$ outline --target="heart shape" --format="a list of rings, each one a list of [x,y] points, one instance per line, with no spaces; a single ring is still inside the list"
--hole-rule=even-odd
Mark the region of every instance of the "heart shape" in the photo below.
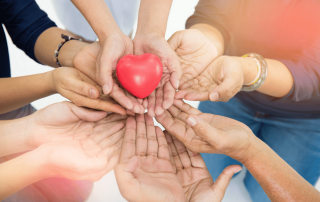
[[[136,56],[138,55],[127,55],[121,58],[118,63],[116,69],[116,73],[120,83],[128,92],[135,96],[139,98],[145,98],[151,94],[155,89],[158,85],[161,79],[163,70],[162,64],[159,58],[155,54],[147,53],[142,55]]]

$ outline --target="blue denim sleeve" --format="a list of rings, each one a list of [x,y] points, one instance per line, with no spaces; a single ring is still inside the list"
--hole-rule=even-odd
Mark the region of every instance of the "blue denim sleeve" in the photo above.
[[[4,17],[4,24],[12,40],[15,45],[26,53],[29,57],[38,62],[35,56],[34,51],[35,44],[37,39],[41,34],[42,32],[51,27],[56,27],[56,24],[50,20],[45,12],[40,9],[35,0],[0,0],[0,6],[1,12]]]
[[[320,36],[314,43],[304,50],[298,55],[291,59],[278,59],[287,66],[291,73],[294,79],[294,83],[291,91],[284,97],[280,99],[286,102],[290,101],[293,102],[298,102],[310,100],[316,100],[320,101]]]

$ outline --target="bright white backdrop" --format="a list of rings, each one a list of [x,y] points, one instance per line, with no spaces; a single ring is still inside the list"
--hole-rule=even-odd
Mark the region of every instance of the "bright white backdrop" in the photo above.
[[[42,73],[53,69],[49,67],[40,65],[29,58],[20,50],[14,46],[10,40],[8,40],[12,75],[13,77]],[[194,12],[194,8],[198,1],[199,0],[174,0],[170,14],[168,24],[166,35],[167,40],[175,31],[183,30],[187,18]],[[93,202],[112,201],[112,202],[125,201],[119,192],[113,172],[112,171],[95,184],[92,193],[87,201]],[[232,180],[228,188],[223,202],[247,202],[251,201],[242,181],[245,174],[243,170],[239,175]],[[67,99],[57,94],[33,102],[32,105],[38,109],[40,109],[54,103],[63,101]],[[40,7],[47,12],[50,18],[57,23],[59,27],[63,28],[63,25],[59,21],[52,7],[52,4],[50,0],[36,0]],[[194,107],[198,107],[198,102],[190,102]],[[320,185],[318,182],[317,188],[320,190]]]

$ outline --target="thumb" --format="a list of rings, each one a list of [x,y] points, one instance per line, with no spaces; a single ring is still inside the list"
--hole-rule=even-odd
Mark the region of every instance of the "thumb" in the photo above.
[[[84,75],[79,75],[75,76],[70,76],[68,79],[68,81],[66,87],[71,91],[89,98],[96,99],[99,97],[99,91],[95,85],[91,83],[84,81],[82,77],[87,77]],[[88,77],[86,78],[89,80],[90,80]]]
[[[112,58],[108,57],[109,54],[104,54],[100,49],[100,52],[97,58],[98,58],[96,62],[97,70],[97,74],[98,74],[96,78],[99,78],[100,84],[102,86],[103,92],[104,94],[108,94],[111,92],[113,85],[112,73],[113,65],[112,67],[112,62],[110,62]],[[103,56],[104,55],[106,56]]]
[[[186,123],[191,126],[193,130],[196,134],[197,135],[202,138],[206,141],[210,142],[214,139],[216,139],[218,133],[219,135],[221,131],[212,126],[207,122],[202,120],[199,116],[195,115],[189,115],[186,120]]]
[[[134,195],[135,190],[137,190],[136,187],[136,180],[133,174],[136,169],[137,169],[138,163],[138,158],[135,156],[134,156],[126,162],[120,163],[116,166],[114,170],[118,186],[121,193],[125,198],[128,198],[124,195]],[[127,192],[132,192],[132,194],[131,194]]]
[[[222,173],[219,176],[214,184],[213,184],[212,188],[218,198],[217,202],[218,201],[222,201],[223,198],[226,190],[234,174],[240,172],[242,169],[243,168],[239,165],[231,165],[224,169]]]

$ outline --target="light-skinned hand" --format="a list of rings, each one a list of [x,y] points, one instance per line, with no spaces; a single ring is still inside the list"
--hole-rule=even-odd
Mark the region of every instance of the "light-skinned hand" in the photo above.
[[[101,86],[106,85],[109,87],[112,87],[112,89],[108,91],[108,96],[109,95],[117,102],[126,109],[128,114],[140,113],[144,113],[145,109],[142,105],[142,100],[136,98],[122,88],[114,75],[114,71],[118,60],[114,61],[114,59],[107,62],[102,62],[107,60],[106,59],[100,60],[100,63],[107,63],[101,66],[97,66],[97,59],[102,50],[101,51],[100,42],[96,42],[83,47],[75,56],[73,61],[74,67],[82,72],[94,81]],[[112,57],[119,58],[114,55],[122,55],[119,59],[125,55],[120,54],[118,45],[115,40],[114,42],[109,42],[111,43],[110,48],[116,46],[116,48],[112,48],[107,56],[103,56],[106,58]],[[111,74],[111,79],[109,82],[110,76]],[[107,75],[104,78],[103,75]],[[108,39],[111,40],[111,38]],[[104,45],[107,46],[107,44]]]
[[[42,109],[27,117],[26,116],[28,124],[26,125],[24,138],[26,143],[30,149],[34,149],[44,144],[50,143],[53,147],[57,147],[65,149],[69,149],[68,145],[64,148],[62,144],[71,145],[76,148],[88,144],[96,151],[98,151],[98,147],[103,146],[103,152],[107,152],[107,156],[103,156],[106,166],[106,170],[109,171],[113,169],[118,162],[122,142],[125,128],[125,123],[127,116],[118,114],[109,114],[107,117],[107,112],[93,110],[76,106],[69,102],[63,102],[54,104]],[[93,144],[92,139],[97,144]],[[76,149],[77,152],[82,152],[84,151],[79,151]]]
[[[174,105],[172,106],[160,116],[156,116],[156,120],[171,134],[183,143],[190,150],[197,153],[218,153],[227,155],[237,160],[242,158],[249,147],[253,137],[255,137],[249,127],[244,124],[232,119],[225,117],[211,114],[203,113],[197,109],[192,107],[181,100],[175,100]]]
[[[151,116],[160,115],[164,110],[169,108],[173,103],[174,98],[175,94],[175,89],[178,89],[179,85],[179,81],[182,74],[179,61],[177,56],[164,37],[158,34],[151,32],[146,34],[145,33],[137,34],[133,40],[133,44],[134,54],[139,55],[146,53],[151,53],[156,55],[161,60],[163,67],[163,74],[160,83],[156,89],[148,98],[144,99],[143,104],[145,108],[148,108],[148,114]]]
[[[126,130],[122,147],[120,161],[115,170],[116,179],[121,193],[124,198],[129,201],[151,201],[155,202],[172,201],[184,201],[184,193],[176,174],[173,163],[173,158],[171,161],[166,139],[163,132],[159,127],[155,127],[152,118],[147,115],[136,115],[136,118],[130,117],[127,119]]]
[[[223,198],[228,185],[233,175],[242,170],[241,166],[237,165],[228,166],[220,175],[215,182],[213,180],[200,154],[199,153],[195,153],[186,148],[179,140],[172,136],[166,131],[164,131],[169,146],[170,154],[171,154],[175,164],[177,172],[177,176],[182,186],[185,193],[185,197],[186,201],[216,202],[221,202]]]

